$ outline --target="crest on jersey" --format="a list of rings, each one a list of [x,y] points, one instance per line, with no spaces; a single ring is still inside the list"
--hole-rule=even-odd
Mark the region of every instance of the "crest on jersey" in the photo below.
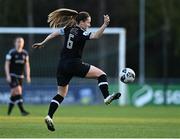
[[[85,36],[87,36],[91,33],[87,31],[83,32],[84,37]]]
[[[15,58],[18,58],[18,55],[15,55]]]

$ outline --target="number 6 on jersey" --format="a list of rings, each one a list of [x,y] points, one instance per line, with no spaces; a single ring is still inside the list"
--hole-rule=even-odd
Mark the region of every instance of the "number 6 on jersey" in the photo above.
[[[75,37],[74,36],[73,34],[69,34],[68,42],[67,43],[67,47],[68,49],[72,49],[73,45],[73,40],[71,40]]]

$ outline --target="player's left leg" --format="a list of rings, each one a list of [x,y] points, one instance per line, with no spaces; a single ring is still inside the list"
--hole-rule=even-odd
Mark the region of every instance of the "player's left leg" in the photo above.
[[[51,131],[55,131],[55,130],[52,118],[53,118],[53,116],[60,104],[63,102],[64,98],[67,94],[70,80],[72,79],[73,75],[69,73],[67,73],[67,71],[72,68],[68,65],[66,61],[60,61],[58,66],[57,73],[57,82],[58,86],[57,95],[55,95],[51,101],[48,112],[48,114],[45,118],[45,122],[47,126],[47,128]],[[64,68],[65,67],[67,68]]]
[[[68,86],[70,86],[68,84],[64,86],[58,86],[58,94],[56,96],[55,95],[51,101],[48,112],[48,114],[45,118],[45,122],[47,126],[47,128],[51,131],[55,131],[55,130],[52,118],[53,118],[53,116],[57,109],[64,99],[64,98],[67,94],[68,90]]]
[[[53,118],[53,114],[54,114],[58,107],[62,102],[64,99],[64,98],[67,94],[68,89],[69,85],[65,85],[67,86],[58,86],[58,93],[51,101],[49,108],[48,115],[52,118]]]

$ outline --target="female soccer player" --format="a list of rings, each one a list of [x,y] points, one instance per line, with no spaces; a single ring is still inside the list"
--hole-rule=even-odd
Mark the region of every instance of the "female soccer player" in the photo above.
[[[30,70],[29,57],[27,51],[26,51],[23,49],[24,45],[24,39],[21,37],[17,37],[15,40],[15,48],[11,49],[7,55],[6,56],[5,67],[6,79],[9,84],[11,88],[11,92],[10,101],[8,109],[8,115],[10,115],[14,106],[15,103],[17,103],[22,115],[25,116],[29,114],[28,112],[24,110],[23,104],[22,91],[22,82],[24,77],[23,72],[24,74],[24,67],[26,71],[27,82],[30,83],[31,81],[30,74]]]
[[[63,35],[65,38],[63,50],[61,52],[61,59],[60,59],[57,71],[58,94],[52,99],[49,108],[48,114],[45,118],[45,122],[47,126],[50,131],[54,131],[55,130],[52,119],[55,112],[58,107],[62,102],[67,93],[70,80],[75,76],[85,78],[93,78],[98,80],[98,85],[103,95],[105,104],[110,104],[113,100],[117,99],[122,95],[119,93],[114,93],[111,95],[109,95],[107,77],[105,72],[98,68],[92,65],[82,62],[82,56],[83,50],[86,40],[97,39],[102,36],[103,32],[108,25],[110,20],[108,15],[104,15],[104,22],[97,32],[93,33],[85,31],[90,27],[91,19],[89,13],[85,12],[78,12],[74,10],[68,9],[59,9],[49,14],[48,19],[49,24],[50,22],[50,27],[64,27],[58,30],[47,36],[45,40],[40,43],[33,44],[33,48],[39,48],[43,47],[46,42],[51,39],[59,35]]]

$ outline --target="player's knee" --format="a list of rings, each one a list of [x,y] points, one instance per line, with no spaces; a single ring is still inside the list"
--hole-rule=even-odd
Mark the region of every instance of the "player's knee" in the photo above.
[[[11,95],[14,96],[18,93],[16,93],[17,91],[17,89],[15,88],[14,87],[11,91]]]
[[[105,72],[103,71],[100,72],[98,77],[103,76],[107,76]]]
[[[106,73],[104,71],[100,70],[99,70],[96,75],[97,79],[98,78],[102,75],[106,75]]]
[[[16,89],[18,94],[21,94],[22,93],[22,89],[19,85]]]
[[[101,74],[98,78],[98,83],[105,82],[107,82],[107,75],[104,73],[105,74]]]
[[[11,91],[11,96],[15,96],[16,94],[15,90],[13,88]]]

